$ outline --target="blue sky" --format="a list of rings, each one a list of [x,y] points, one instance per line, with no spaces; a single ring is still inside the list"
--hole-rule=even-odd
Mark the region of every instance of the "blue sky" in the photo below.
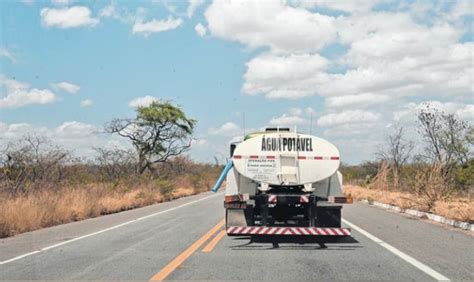
[[[7,1],[1,3],[0,43],[0,118],[1,142],[5,143],[32,132],[46,135],[80,155],[91,156],[91,146],[125,146],[121,139],[98,133],[104,123],[114,118],[133,117],[135,105],[158,99],[172,100],[198,121],[191,157],[200,161],[212,161],[214,156],[224,158],[230,140],[238,139],[243,133],[242,122],[245,113],[247,131],[268,126],[297,126],[299,131],[308,132],[310,115],[313,119],[312,132],[337,144],[342,153],[343,161],[355,163],[371,159],[376,148],[395,123],[412,128],[415,112],[425,102],[430,102],[467,120],[474,120],[473,85],[472,3],[468,1],[363,1],[354,5],[346,1],[234,2],[176,1]]]

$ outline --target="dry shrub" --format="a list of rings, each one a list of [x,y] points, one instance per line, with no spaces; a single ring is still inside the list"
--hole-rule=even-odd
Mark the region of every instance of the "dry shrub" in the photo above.
[[[184,197],[196,194],[194,190],[190,189],[182,188],[178,188],[174,190],[172,194],[173,196],[173,198],[177,198]]]
[[[131,188],[125,187],[120,187],[110,184],[92,184],[80,187],[70,187],[57,190],[43,190],[33,193],[15,194],[17,195],[6,194],[0,195],[2,202],[0,206],[0,238],[59,224],[75,221],[144,206],[175,198],[191,195],[195,193],[193,186],[183,187],[167,192],[166,196],[161,194],[162,189],[154,183],[147,182]]]
[[[455,191],[454,186],[451,182],[447,181],[446,180],[443,175],[443,166],[438,163],[434,165],[426,167],[421,169],[416,173],[414,183],[413,182],[414,193],[417,197],[418,203],[422,205],[426,210],[431,211],[437,201],[445,200],[452,196],[453,192]]]
[[[95,148],[98,155],[94,162],[87,162],[76,159],[67,151],[55,145],[49,140],[36,136],[27,136],[17,142],[12,142],[0,147],[0,238],[45,227],[84,219],[144,206],[210,190],[222,168],[221,166],[194,162],[187,157],[179,156],[154,166],[144,173],[137,173],[137,159],[134,152],[117,149],[105,149]]]
[[[32,197],[27,197],[21,198],[10,198],[2,200],[2,205],[0,205],[0,237],[5,237],[30,230],[42,228],[42,219],[44,216],[44,209],[36,203],[38,201]]]
[[[157,186],[161,194],[164,198],[167,201],[172,199],[173,197],[172,193],[173,193],[174,188],[174,184],[170,181],[166,179],[158,179],[156,182],[156,186]]]
[[[389,173],[391,172],[391,169],[387,163],[388,162],[381,162],[380,166],[377,173],[372,181],[368,186],[369,189],[376,189],[383,190],[385,191],[390,189]]]
[[[409,193],[390,191],[383,191],[374,189],[370,189],[357,186],[345,185],[343,190],[345,195],[352,196],[356,200],[367,200],[370,202],[377,201],[397,206],[403,209],[414,208],[418,208],[417,203],[410,198],[414,197]]]
[[[473,201],[470,201],[466,199],[453,199],[450,201],[440,201],[436,202],[432,210],[434,214],[438,214],[451,219],[472,223],[474,223],[474,205]]]
[[[427,211],[426,205],[420,204],[420,200],[413,200],[417,197],[413,194],[405,192],[384,191],[369,189],[357,186],[347,185],[344,188],[344,194],[352,196],[356,200],[363,200],[376,201],[397,206],[403,209],[407,209],[409,208],[418,210]],[[458,220],[473,223],[474,221],[474,201],[470,199],[454,198],[449,198],[451,199],[439,200],[434,204],[431,212],[445,217],[449,219]]]

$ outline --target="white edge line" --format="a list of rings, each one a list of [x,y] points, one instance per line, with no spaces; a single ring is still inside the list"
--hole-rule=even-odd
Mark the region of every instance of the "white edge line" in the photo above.
[[[88,234],[78,237],[65,241],[52,245],[27,253],[2,261],[0,261],[0,265],[6,264],[27,257],[64,245],[80,240],[100,234],[109,231],[128,225],[132,223],[136,222],[169,212],[192,204],[214,197],[220,195],[222,192],[199,199],[183,204],[179,206],[173,207],[163,211],[158,212],[145,216],[134,219],[111,227],[104,229]]]
[[[417,268],[430,276],[438,281],[450,281],[450,279],[431,268],[423,263],[408,255],[373,235],[354,224],[350,222],[345,219],[342,219],[342,222],[348,225],[366,237],[383,247],[404,260]]]

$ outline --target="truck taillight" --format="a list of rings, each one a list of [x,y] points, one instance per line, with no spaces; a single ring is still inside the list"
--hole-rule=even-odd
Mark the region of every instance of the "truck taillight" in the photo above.
[[[300,203],[309,203],[309,197],[304,195],[300,196]]]
[[[244,202],[235,202],[231,203],[224,203],[224,208],[239,209],[245,209],[247,208],[247,204]]]
[[[224,202],[227,203],[240,202],[244,202],[249,200],[249,194],[247,193],[243,193],[245,194],[230,195],[226,195],[224,199]]]
[[[224,207],[226,208],[239,209],[246,209],[247,207],[247,203],[245,202],[249,200],[249,194],[247,193],[244,194],[230,195],[226,195],[224,199]]]
[[[224,201],[226,203],[238,202],[240,201],[240,197],[237,195],[228,195],[230,196],[225,196]]]
[[[343,196],[332,196],[328,197],[328,202],[333,203],[351,204],[353,203],[353,198],[350,196],[345,197]]]
[[[268,200],[269,204],[270,203],[276,204],[277,202],[277,195],[269,195]]]

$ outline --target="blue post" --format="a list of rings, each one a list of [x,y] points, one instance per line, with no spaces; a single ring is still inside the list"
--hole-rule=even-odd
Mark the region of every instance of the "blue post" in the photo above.
[[[233,165],[233,163],[232,159],[229,159],[227,163],[219,177],[217,181],[212,190],[213,192],[217,192],[221,185],[223,181],[224,181],[227,174],[229,172]]]

